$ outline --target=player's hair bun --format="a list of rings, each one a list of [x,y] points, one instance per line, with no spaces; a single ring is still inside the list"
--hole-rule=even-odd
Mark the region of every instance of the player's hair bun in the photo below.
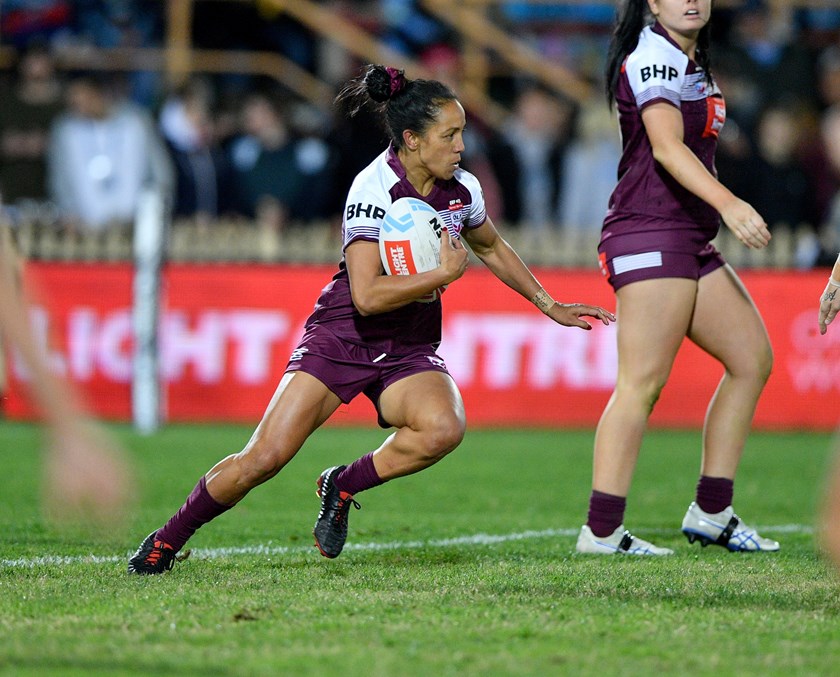
[[[369,97],[379,103],[383,103],[389,100],[406,86],[406,81],[404,71],[389,67],[385,67],[380,65],[372,65],[369,69],[365,76],[364,81]]]

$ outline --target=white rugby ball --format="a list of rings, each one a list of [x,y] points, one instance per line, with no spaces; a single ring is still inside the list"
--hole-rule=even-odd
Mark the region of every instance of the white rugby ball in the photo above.
[[[388,275],[408,275],[430,271],[438,267],[440,263],[440,242],[442,223],[436,210],[427,203],[416,198],[406,197],[395,200],[387,212],[380,229],[379,246],[383,267]]]

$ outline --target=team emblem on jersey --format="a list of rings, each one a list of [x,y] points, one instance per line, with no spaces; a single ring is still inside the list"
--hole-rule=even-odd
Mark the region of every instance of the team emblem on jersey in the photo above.
[[[463,219],[463,204],[460,198],[449,200],[448,210],[449,210],[452,222],[455,227],[459,227]]]
[[[704,138],[717,138],[723,128],[726,118],[726,106],[723,97],[719,96],[713,96],[706,99],[707,111],[707,120],[705,129],[703,135]]]

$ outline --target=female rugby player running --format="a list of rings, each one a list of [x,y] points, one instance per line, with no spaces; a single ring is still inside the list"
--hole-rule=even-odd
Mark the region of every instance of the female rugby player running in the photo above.
[[[166,524],[149,535],[129,561],[128,572],[156,575],[172,567],[176,554],[198,528],[239,502],[251,489],[275,476],[301,447],[306,439],[342,404],[363,393],[376,405],[380,425],[398,429],[377,449],[348,464],[326,469],[316,481],[322,506],[314,529],[315,543],[324,557],[338,557],[346,541],[349,509],[357,493],[430,466],[457,447],[466,432],[462,397],[436,350],[441,338],[441,305],[438,290],[464,275],[468,258],[462,239],[499,279],[532,302],[557,324],[591,329],[583,317],[593,317],[608,325],[615,317],[601,307],[556,303],[497,231],[486,212],[481,188],[475,177],[460,167],[466,113],[450,89],[438,81],[406,80],[401,70],[369,65],[364,75],[348,83],[336,99],[352,116],[371,100],[387,122],[391,145],[357,176],[348,193],[343,226],[344,256],[332,281],[324,288],[264,416],[243,450],[220,461],[203,476],[184,504]],[[423,199],[437,211],[444,225],[439,268],[410,276],[385,276],[378,251],[379,230],[389,206],[400,197]]]
[[[709,24],[712,0],[626,0],[621,8],[608,55],[606,76],[609,101],[617,104],[623,144],[617,183],[605,218],[599,250],[602,268],[617,296],[618,377],[616,387],[597,427],[594,451],[593,480],[587,523],[581,529],[576,549],[583,553],[665,555],[673,552],[633,536],[623,526],[626,499],[649,415],[665,384],[682,341],[686,337],[721,363],[725,373],[708,407],[703,434],[702,463],[695,497],[683,519],[682,530],[691,542],[714,543],[732,550],[779,550],[778,543],[761,537],[735,514],[732,507],[734,480],[758,399],[772,368],[772,350],[762,319],[742,283],[711,243],[722,220],[741,242],[752,248],[766,247],[771,236],[761,215],[717,181],[714,162],[717,139],[725,119],[725,103],[709,69]]]

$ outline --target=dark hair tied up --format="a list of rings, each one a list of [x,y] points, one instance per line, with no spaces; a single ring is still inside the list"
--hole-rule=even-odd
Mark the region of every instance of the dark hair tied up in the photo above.
[[[364,69],[364,73],[345,84],[335,99],[336,105],[351,117],[360,112],[370,101],[374,102],[371,111],[383,117],[391,143],[397,151],[403,147],[403,131],[410,130],[421,135],[436,121],[444,104],[457,98],[451,89],[439,81],[418,79],[412,80],[406,78],[403,70],[381,65],[368,64]]]
[[[397,93],[404,89],[407,83],[406,79],[404,75],[404,70],[397,69],[392,67],[386,67],[386,71],[390,79],[390,96],[392,97]]]

